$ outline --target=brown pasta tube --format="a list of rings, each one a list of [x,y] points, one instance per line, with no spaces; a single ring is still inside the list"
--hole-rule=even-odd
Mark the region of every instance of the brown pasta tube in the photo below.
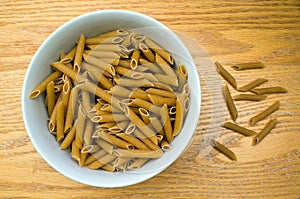
[[[278,110],[279,110],[280,105],[279,101],[277,101],[274,103],[266,109],[256,115],[251,118],[250,118],[249,122],[251,126],[255,125],[258,122],[262,120],[274,112]]]
[[[254,88],[268,81],[269,80],[267,80],[263,78],[259,78],[255,80],[237,89],[237,90],[241,92],[245,92],[249,91]]]
[[[218,142],[214,140],[212,140],[211,143],[212,146],[219,151],[225,155],[232,160],[236,161],[237,159],[235,154],[229,149],[223,145]]]
[[[235,95],[233,98],[233,100],[238,101],[261,101],[267,98],[266,97],[265,95],[261,95],[245,94],[237,94],[239,95]]]
[[[226,70],[224,68],[217,60],[215,63],[215,64],[220,75],[230,84],[236,89],[237,88],[237,84],[235,78]]]
[[[246,63],[236,64],[231,67],[234,68],[236,70],[240,70],[255,69],[260,69],[265,67],[265,65],[263,63],[259,62],[248,62],[250,63]]]
[[[232,98],[229,90],[227,85],[226,84],[223,88],[223,95],[224,95],[227,106],[228,109],[230,114],[233,121],[237,121],[236,120],[238,116],[237,110]]]
[[[276,126],[277,122],[277,118],[273,118],[275,119],[270,119],[270,120],[260,132],[254,137],[253,138],[252,146],[256,145],[262,141],[267,134],[269,134],[272,129]]]
[[[277,86],[278,87],[273,87],[261,88],[251,89],[251,91],[255,93],[260,95],[265,94],[283,93],[287,93],[287,90],[285,88]]]
[[[247,136],[251,136],[257,133],[251,130],[238,125],[234,123],[229,122],[225,122],[223,125],[223,127],[234,131],[244,135]]]

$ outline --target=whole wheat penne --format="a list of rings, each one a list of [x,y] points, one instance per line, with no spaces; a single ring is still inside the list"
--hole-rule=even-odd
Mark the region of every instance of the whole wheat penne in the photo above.
[[[152,72],[156,74],[160,74],[158,73],[162,74],[164,73],[160,67],[156,64],[148,61],[148,60],[141,58],[139,60],[140,66],[143,66],[147,68]]]
[[[156,117],[151,117],[149,118],[151,126],[161,135],[165,137],[164,131],[163,129],[163,125],[161,123],[160,119],[159,119]]]
[[[167,152],[168,151],[172,150],[172,146],[167,142],[168,141],[162,140],[161,144],[160,144],[163,151]]]
[[[179,94],[176,101],[176,112],[174,125],[172,135],[174,137],[178,135],[182,128],[185,115],[184,100],[185,102],[186,96],[183,94]]]
[[[129,158],[117,157],[114,162],[113,165],[114,168],[121,170],[126,170],[127,166],[132,159],[133,158]]]
[[[114,67],[111,64],[106,62],[101,59],[91,55],[87,55],[89,56],[84,57],[84,60],[88,63],[94,66],[99,68],[100,69],[109,73],[113,76],[114,76],[112,67]]]
[[[155,57],[153,53],[146,44],[142,43],[139,43],[139,48],[147,59],[149,61],[153,63],[154,61],[155,63]]]
[[[65,56],[61,58],[60,62],[65,63],[63,64],[67,64],[69,63],[74,59],[77,48],[77,46],[76,46],[72,48]]]
[[[117,84],[122,86],[129,87],[153,87],[153,85],[149,80],[145,79],[133,79],[125,78],[121,78],[119,79],[114,79]]]
[[[54,72],[49,75],[33,89],[29,96],[29,98],[35,98],[37,97],[46,90],[47,84],[52,81],[54,81],[62,75],[63,74],[59,71],[56,71]]]
[[[128,120],[128,119],[124,114],[120,113],[121,114],[117,113],[111,113],[113,114],[98,115],[102,117],[97,121],[101,123],[113,122],[117,122],[124,121]]]
[[[65,125],[64,132],[66,133],[70,130],[73,125],[74,115],[76,107],[76,102],[78,94],[78,92],[77,88],[72,88],[70,94],[67,110],[66,114]]]
[[[253,136],[252,146],[259,144],[265,137],[267,135],[271,132],[271,131],[276,125],[278,121],[277,122],[277,118],[272,118],[274,119],[270,119],[268,122],[260,132],[254,137]]]
[[[167,104],[164,104],[162,108],[161,109],[161,119],[163,126],[165,135],[167,142],[169,142],[170,143],[173,139],[173,131],[170,119],[170,116],[169,116]]]
[[[139,88],[138,88],[131,92],[130,96],[129,94],[129,97],[134,99],[136,98],[141,99],[147,101],[149,101],[149,98],[147,93],[143,90]]]
[[[154,86],[153,88],[164,90],[173,92],[173,90],[170,86],[170,85],[165,84],[157,81],[158,82],[152,82]]]
[[[136,125],[136,127],[140,129],[145,136],[146,137],[150,138],[154,136],[155,136],[155,132],[148,126],[133,112],[131,108],[127,107],[126,106],[125,112],[126,116],[130,119],[132,123]],[[154,142],[156,145],[155,139]]]
[[[58,107],[59,102],[62,100],[62,94],[60,94],[56,102],[52,113],[49,119],[48,126],[48,128],[51,133],[55,131],[56,127],[56,118]]]
[[[108,63],[112,65],[113,66],[118,66],[120,59],[119,57],[115,58],[102,58],[103,61]]]
[[[54,83],[55,82],[51,81],[47,84],[46,90],[47,94],[47,104],[48,116],[50,117],[53,111],[55,104],[55,98]]]
[[[130,66],[132,70],[135,70],[138,65],[138,63],[140,55],[140,51],[139,49],[135,49],[133,52],[132,56],[131,57]]]
[[[176,113],[176,106],[173,106],[169,108],[169,112],[170,116],[177,114]]]
[[[238,101],[261,101],[267,98],[266,97],[265,95],[261,95],[245,94],[237,94],[239,95],[235,95],[233,98],[233,100]]]
[[[94,37],[90,37],[93,38],[105,38],[117,36],[124,36],[128,34],[129,34],[128,31],[121,29],[116,29],[118,30],[109,31],[98,35]]]
[[[105,150],[101,149],[100,150],[95,153],[94,153],[87,157],[86,162],[85,160],[85,165],[88,165],[95,161],[95,160],[99,159],[107,154],[107,152]]]
[[[234,131],[246,136],[251,136],[256,134],[256,132],[249,129],[243,127],[231,122],[225,122],[223,125],[223,127]]]
[[[60,101],[58,104],[57,108],[56,119],[56,125],[57,133],[56,138],[57,142],[60,142],[64,137],[64,131],[65,115],[65,106],[63,101]]]
[[[162,97],[171,98],[176,98],[176,94],[174,92],[166,90],[154,88],[150,88],[146,90],[146,94],[147,93],[160,96]]]
[[[150,115],[148,111],[149,110],[147,110],[143,108],[139,108],[138,111],[139,109],[139,113],[141,117],[144,122],[144,123],[148,125],[150,122],[149,117],[150,119]]]
[[[128,134],[128,135],[133,133],[136,129],[136,127],[133,123],[129,123],[126,128],[124,132],[126,133],[124,134]]]
[[[75,140],[76,146],[80,149],[82,148],[84,132],[84,130],[86,119],[86,113],[82,105],[80,104],[78,109],[78,113],[76,127],[76,133]]]
[[[147,101],[137,98],[135,98],[134,100],[133,98],[132,104],[134,104],[141,108],[147,109],[149,111],[158,115],[160,115],[160,108],[157,106]]]
[[[93,126],[94,128],[93,122],[88,119],[86,119],[85,123],[85,127],[83,136],[83,140],[85,145],[90,145],[92,144],[92,140]]]
[[[101,169],[106,170],[104,171],[112,172],[116,171],[116,168],[114,167],[112,162],[109,163],[101,167]]]
[[[73,70],[68,67],[64,64],[59,62],[54,62],[50,65],[52,66],[58,70],[62,72],[66,75],[68,76],[74,81],[78,82],[85,81],[86,79],[82,77],[82,76],[78,74]]]
[[[231,94],[229,90],[227,85],[225,83],[225,86],[223,88],[223,93],[226,103],[228,109],[230,114],[233,121],[237,121],[236,120],[238,116],[237,110],[235,105],[231,96]]]
[[[103,69],[88,63],[84,61],[81,66],[81,68],[85,70],[91,72],[89,73],[93,74],[95,73],[98,77],[103,75],[107,77],[111,77],[115,76],[116,72],[115,73],[115,68],[113,66],[109,66],[106,70]]]
[[[119,134],[115,134],[119,137],[131,144],[136,148],[139,149],[150,149],[146,146],[148,145],[146,145],[134,136],[128,134],[122,133],[117,133]]]
[[[66,113],[68,105],[69,100],[72,87],[72,85],[69,77],[65,78],[67,79],[64,84],[63,86],[62,93],[62,100],[64,104],[64,109]]]
[[[181,92],[183,88],[183,87],[186,83],[188,78],[188,73],[186,68],[185,65],[181,64],[180,64],[177,69],[176,72],[178,79],[178,91]]]
[[[75,142],[75,140],[73,140],[71,150],[71,154],[72,158],[79,162],[80,160],[80,150],[77,146]]]
[[[240,70],[255,69],[260,69],[265,67],[265,65],[263,63],[259,62],[250,62],[248,63],[244,63],[232,65],[232,69],[233,68],[236,70]]]
[[[127,51],[127,48],[126,47],[122,45],[106,44],[102,44],[100,45],[87,45],[87,48],[94,51],[109,51],[116,52]]]
[[[175,72],[171,66],[158,54],[156,53],[155,57],[155,61],[160,67],[163,71],[164,71],[165,75],[169,77],[170,84],[177,87],[178,85],[178,80]],[[161,74],[156,74],[159,75]]]
[[[146,158],[139,158],[137,159],[132,163],[129,165],[128,165],[127,169],[131,170],[135,170],[140,168],[150,159]]]
[[[55,93],[58,93],[62,91],[63,85],[64,84],[56,84],[55,86],[54,84],[54,89]]]
[[[102,139],[95,139],[95,143],[100,147],[107,152],[107,153],[112,154],[114,147],[111,143],[109,143]]]
[[[163,151],[161,150],[155,150],[157,151],[149,150],[131,149],[116,149],[112,152],[118,157],[123,157],[140,158],[159,158],[163,155]]]
[[[93,56],[99,58],[111,58],[111,60],[117,59],[121,57],[120,56],[117,52],[109,51],[91,50],[93,51],[89,50],[85,50],[84,53],[85,54],[87,55],[85,56]]]
[[[121,37],[116,36],[114,37],[100,37],[86,38],[85,43],[87,45],[97,45],[102,44],[100,45],[105,44],[120,44],[124,39]]]
[[[172,65],[174,64],[174,60],[170,52],[169,52],[161,47],[153,41],[151,39],[147,38],[146,37],[145,42],[148,46],[150,48],[162,57]]]
[[[79,71],[81,66],[82,60],[84,49],[85,43],[85,39],[84,35],[81,35],[78,41],[78,42],[75,55],[74,60],[74,71],[77,72]]]
[[[132,42],[132,38],[134,34],[133,32],[130,33],[124,36],[124,41],[123,39],[122,45],[127,46],[125,47],[129,47],[130,46]]]
[[[110,162],[111,162],[116,159],[116,156],[113,154],[108,154],[100,158],[88,165],[87,166],[88,168],[93,169],[98,169],[107,164]]]
[[[259,78],[255,80],[251,82],[250,82],[247,84],[239,88],[236,89],[241,92],[245,92],[249,91],[254,88],[268,81],[268,80],[263,78]]]
[[[177,77],[175,78],[171,77],[167,75],[161,74],[154,74],[154,75],[158,80],[160,82],[164,84],[176,87],[178,86],[178,82]]]
[[[277,101],[271,105],[267,108],[261,112],[250,118],[249,123],[252,126],[256,124],[258,122],[262,120],[270,115],[274,112],[278,110],[279,110],[280,105],[279,101]]]
[[[98,133],[99,137],[104,140],[120,148],[127,149],[132,149],[133,147],[133,145],[132,144],[125,141],[116,137],[117,136],[111,135],[110,135],[102,131]]]
[[[222,77],[230,84],[236,89],[237,88],[237,84],[235,78],[226,70],[225,69],[217,60],[215,63],[215,64],[217,68],[217,70]]]
[[[167,104],[168,106],[172,106],[176,105],[176,100],[175,98],[163,97],[162,97],[158,95],[148,94],[148,96],[151,102],[154,104],[162,105]]]
[[[81,153],[94,153],[100,150],[100,147],[98,145],[92,144],[94,145],[87,145],[83,146],[82,150],[81,148]]]
[[[232,160],[236,161],[237,159],[235,154],[229,149],[223,145],[218,142],[219,141],[211,140],[211,145],[220,152],[222,153]]]
[[[133,133],[136,137],[144,143],[149,149],[154,150],[158,150],[161,148],[158,145],[158,143],[157,136],[155,135],[149,138],[145,137],[145,135],[138,129],[136,129]]]
[[[85,161],[88,155],[87,153],[82,153],[80,149],[80,161],[77,163],[79,163],[79,167],[83,167],[85,165]]]
[[[60,145],[60,149],[65,149],[69,147],[73,141],[75,137],[76,132],[75,123],[70,130],[66,135],[64,139]],[[76,123],[76,122],[77,121],[73,122]]]
[[[287,90],[286,89],[282,87],[277,86],[275,87],[259,88],[255,88],[250,90],[255,93],[260,95],[267,94],[282,93],[287,93]]]

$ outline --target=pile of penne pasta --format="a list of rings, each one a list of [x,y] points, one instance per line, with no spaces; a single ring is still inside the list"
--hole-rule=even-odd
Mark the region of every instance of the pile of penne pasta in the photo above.
[[[46,105],[49,117],[48,128],[60,144],[60,149],[70,149],[71,156],[77,161],[80,167],[85,166],[91,169],[101,169],[109,171],[128,170],[138,169],[151,159],[162,157],[164,151],[172,150],[171,142],[181,131],[185,116],[189,108],[189,99],[190,89],[187,83],[188,74],[184,64],[175,65],[172,54],[150,39],[141,34],[124,30],[115,30],[90,38],[81,35],[73,49],[66,53],[61,53],[59,60],[51,64],[53,72],[34,88],[28,98],[35,98],[46,92]]]
[[[274,87],[256,88],[259,86],[268,81],[268,80],[263,78],[259,78],[244,85],[240,87],[237,87],[236,79],[218,62],[216,62],[217,71],[237,92],[243,92],[232,97],[231,93],[226,83],[223,88],[223,95],[229,112],[232,119],[235,123],[238,117],[238,112],[234,101],[260,101],[266,99],[266,94],[282,93],[286,93],[288,91],[284,88],[279,86]],[[261,131],[257,133],[254,131],[231,122],[225,122],[223,125],[224,128],[237,132],[245,136],[253,136],[252,146],[256,145],[262,141],[267,134],[276,126],[277,122],[277,118],[275,117],[269,120]],[[276,101],[268,107],[255,115],[249,119],[250,126],[253,126],[260,121],[261,121],[279,109],[279,101]],[[258,62],[250,62],[248,63],[236,64],[231,67],[237,70],[260,69],[265,67],[264,63]],[[218,150],[233,160],[237,160],[236,155],[229,149],[220,143],[212,139],[211,145]]]

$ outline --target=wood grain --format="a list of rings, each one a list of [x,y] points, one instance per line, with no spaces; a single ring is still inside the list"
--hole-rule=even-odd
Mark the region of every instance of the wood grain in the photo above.
[[[48,198],[50,194],[55,198],[75,197],[120,198],[287,198],[300,198],[300,36],[300,5],[298,0],[248,1],[175,0],[157,1],[140,0],[66,1],[19,1],[1,0],[0,8],[0,118],[0,197]],[[273,114],[278,117],[279,122],[275,129],[258,145],[252,148],[250,139],[219,127],[223,121],[231,120],[229,114],[224,111],[225,117],[217,111],[215,107],[222,109],[222,100],[212,100],[218,91],[217,87],[210,87],[219,77],[215,75],[208,76],[201,68],[201,62],[197,65],[202,85],[202,98],[201,113],[194,138],[189,147],[179,159],[159,175],[139,184],[123,188],[105,189],[86,186],[73,181],[63,176],[50,167],[35,150],[29,139],[23,124],[21,112],[21,89],[28,64],[41,43],[56,29],[65,22],[79,15],[92,11],[105,9],[128,9],[146,14],[160,21],[173,30],[193,39],[196,43],[205,49],[213,61],[219,60],[237,79],[238,85],[243,85],[249,81],[261,77],[270,80],[265,86],[282,86],[288,89],[288,94],[270,95],[264,102],[236,102],[239,115],[237,123],[248,127],[248,118],[276,100],[281,100],[281,109]],[[222,155],[208,146],[208,139],[217,135],[218,140],[236,153],[238,161],[232,162]],[[242,62],[261,61],[267,66],[265,69],[246,72],[234,71],[229,65]],[[251,129],[257,131],[263,127],[266,119]]]

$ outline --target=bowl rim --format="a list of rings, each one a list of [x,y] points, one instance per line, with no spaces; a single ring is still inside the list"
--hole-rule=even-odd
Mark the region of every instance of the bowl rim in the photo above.
[[[102,10],[90,12],[80,15],[66,22],[59,27],[48,36],[39,47],[32,58],[25,74],[22,89],[21,105],[22,107],[22,116],[24,123],[26,131],[32,143],[37,151],[48,164],[57,171],[61,174],[74,181],[87,185],[98,187],[108,188],[117,187],[122,187],[131,185],[139,183],[148,179],[156,175],[168,167],[182,155],[183,150],[175,160],[163,167],[151,173],[144,173],[142,178],[137,178],[129,183],[123,182],[118,182],[119,184],[115,186],[102,184],[94,184],[87,181],[81,180],[72,175],[67,174],[64,170],[56,166],[53,162],[47,155],[42,152],[43,151],[41,145],[37,143],[33,135],[30,131],[29,124],[29,120],[26,116],[25,111],[25,107],[26,105],[25,100],[28,96],[25,95],[26,91],[26,87],[29,76],[30,71],[34,68],[34,63],[38,56],[41,52],[45,45],[49,43],[50,40],[62,30],[76,22],[80,19],[88,18],[94,15],[121,13],[122,14],[127,14],[136,15],[137,17],[141,17],[147,20],[156,25],[155,27],[163,28],[171,32],[177,37],[175,33],[170,29],[166,26],[157,20],[147,15],[140,13],[132,11],[126,10],[121,10],[110,9],[106,10]],[[197,94],[196,98],[200,100],[196,110],[198,117],[195,119],[198,121],[200,116],[201,100],[202,99],[201,95],[201,91],[200,82],[198,78],[196,83],[199,88],[199,92]],[[192,128],[195,131],[198,122],[196,122]],[[185,151],[188,147],[188,145],[185,145]],[[180,43],[182,41],[179,39]],[[181,44],[185,47],[183,43]],[[185,50],[189,52],[186,48]],[[196,65],[193,63],[194,67]]]

